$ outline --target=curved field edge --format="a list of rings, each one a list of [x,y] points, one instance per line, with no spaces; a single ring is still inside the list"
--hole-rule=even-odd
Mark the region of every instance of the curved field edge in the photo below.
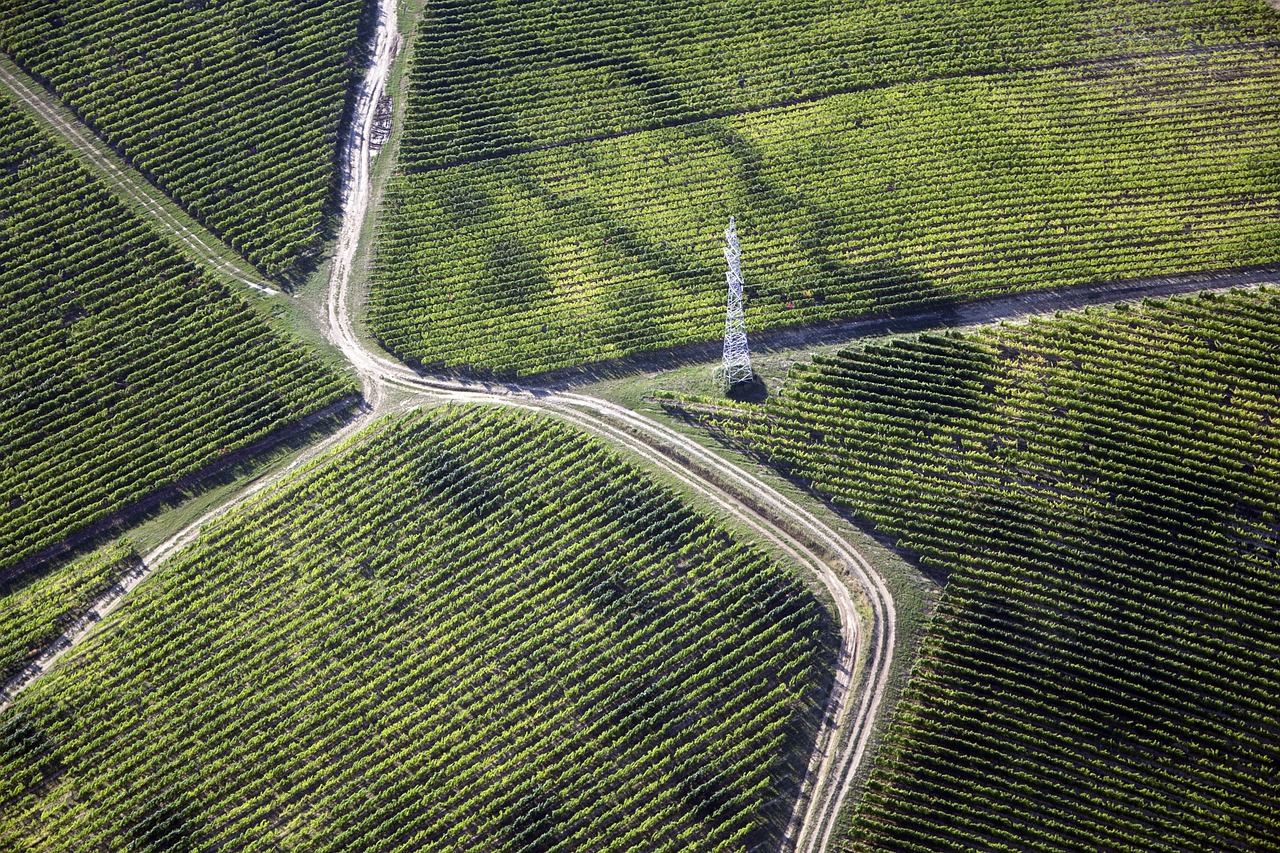
[[[796,580],[572,429],[535,416],[450,408],[382,423],[280,492],[231,514],[133,596],[127,611],[21,696],[6,716],[6,830],[15,841],[34,828],[26,816],[39,808],[42,843],[58,845],[89,836],[115,844],[182,831],[198,839],[225,841],[278,831],[316,847],[432,840],[435,849],[473,849],[477,839],[559,840],[546,849],[578,849],[590,839],[631,839],[647,849],[738,849],[768,837],[781,779],[804,771],[803,720],[821,700],[828,616]],[[189,775],[171,757],[197,747],[204,758],[201,775]],[[145,733],[132,726],[137,699],[156,704]],[[261,782],[227,786],[247,760]],[[55,804],[73,786],[79,804],[65,812]],[[536,458],[509,452],[531,440],[542,449]],[[137,783],[127,792],[118,784],[122,773]],[[290,760],[271,746],[288,741]]]
[[[350,385],[295,342],[277,337],[240,297],[208,279],[167,240],[124,206],[105,185],[6,101],[0,103],[0,156],[4,157],[0,258],[3,268],[3,394],[10,403],[0,420],[5,461],[0,476],[0,572],[7,578],[47,557],[66,540],[233,455],[253,447],[285,428],[338,404],[351,392]]]
[[[925,565],[949,575],[947,591],[846,843],[851,850],[969,849],[1015,843],[1039,851],[1100,843],[1114,849],[1261,849],[1274,834],[1275,795],[1266,791],[1278,718],[1274,581],[1280,543],[1277,441],[1276,291],[1266,291],[1152,302],[955,336],[927,336],[855,348],[796,368],[782,395],[763,408],[676,403],[713,429],[920,552]]]

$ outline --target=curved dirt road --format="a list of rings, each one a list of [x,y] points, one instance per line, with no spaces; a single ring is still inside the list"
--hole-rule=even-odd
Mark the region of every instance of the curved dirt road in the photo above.
[[[367,406],[349,425],[311,448],[286,469],[247,488],[159,546],[144,558],[144,565],[95,603],[89,614],[48,648],[36,664],[6,688],[0,710],[86,635],[171,554],[193,541],[204,524],[266,489],[359,431],[384,407],[388,385],[421,397],[424,402],[442,400],[517,407],[552,415],[634,453],[706,497],[809,570],[827,588],[841,623],[836,671],[803,788],[786,832],[785,848],[800,851],[821,851],[827,842],[838,807],[863,756],[887,680],[894,647],[893,599],[868,562],[816,518],[753,476],[739,470],[674,430],[622,407],[583,395],[423,378],[399,362],[364,346],[353,323],[352,272],[370,200],[370,143],[375,115],[399,43],[395,0],[380,0],[372,63],[357,95],[355,116],[343,145],[343,214],[327,293],[328,335],[360,375]],[[193,236],[181,223],[160,220],[190,246]],[[68,138],[93,156],[92,146],[68,128]],[[848,584],[850,579],[864,590],[858,606]],[[61,119],[55,111],[45,116],[51,124]],[[32,109],[42,106],[33,94]],[[214,254],[194,245],[199,254]]]
[[[554,416],[626,450],[698,492],[812,573],[828,592],[840,622],[836,669],[806,776],[784,836],[784,850],[817,853],[828,847],[839,811],[866,757],[870,738],[882,704],[895,651],[896,614],[891,594],[872,564],[828,525],[751,473],[737,467],[673,428],[617,404],[582,394],[513,385],[495,385],[421,376],[400,362],[367,347],[359,337],[353,317],[352,274],[371,198],[371,140],[376,111],[401,39],[396,30],[396,0],[379,0],[372,62],[358,92],[354,117],[343,145],[343,213],[327,293],[328,336],[360,375],[367,406],[350,424],[309,449],[284,470],[251,485],[147,554],[143,566],[97,602],[89,615],[53,644],[32,668],[0,694],[0,712],[63,653],[74,646],[134,588],[172,554],[195,539],[203,525],[264,490],[362,430],[386,404],[388,388],[426,402],[448,401],[514,407]],[[177,220],[170,223],[156,211],[161,222],[211,263],[224,263]],[[28,101],[0,65],[0,78],[51,124],[67,122],[32,93]],[[75,127],[68,127],[63,135],[91,156],[102,157],[87,140],[74,138]],[[1158,289],[1154,281],[1129,284],[1131,289]],[[851,334],[850,328],[794,334]],[[222,269],[249,286],[260,285]],[[121,184],[121,190],[133,195],[138,189]],[[1003,302],[989,311],[1011,311]],[[1091,292],[1077,298],[1102,301]],[[102,169],[120,169],[108,160]]]
[[[557,417],[630,452],[702,495],[815,575],[831,597],[840,625],[836,670],[802,789],[785,832],[783,848],[801,853],[818,853],[828,847],[839,811],[867,755],[868,744],[882,704],[895,649],[896,612],[887,586],[870,562],[829,526],[752,474],[732,464],[669,426],[610,402],[578,393],[423,377],[396,360],[363,345],[353,319],[352,273],[371,198],[370,164],[373,123],[401,39],[396,30],[396,0],[380,0],[371,65],[358,93],[354,117],[343,145],[343,213],[327,294],[328,335],[360,375],[367,405],[350,424],[312,447],[285,469],[246,488],[147,554],[143,565],[96,603],[88,616],[51,645],[39,660],[0,694],[0,713],[62,654],[80,642],[133,589],[172,554],[195,539],[203,525],[266,489],[363,429],[386,404],[389,387],[425,402],[448,401],[516,407]],[[196,234],[160,206],[71,123],[0,64],[0,82],[92,159],[124,194],[131,195],[202,259],[244,284],[266,290],[220,258]],[[852,334],[843,328],[802,334]],[[1143,291],[1156,285],[1146,281],[1132,285]],[[1002,303],[988,311],[1009,311]]]

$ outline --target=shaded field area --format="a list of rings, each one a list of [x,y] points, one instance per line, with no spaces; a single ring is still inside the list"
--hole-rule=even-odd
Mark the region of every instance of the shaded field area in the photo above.
[[[275,335],[243,299],[212,282],[16,109],[0,101],[0,388],[0,564],[0,582],[8,583],[36,557],[69,536],[353,393],[350,381],[335,374],[300,345]]]
[[[715,339],[723,326],[723,266],[718,237],[733,214],[742,239],[748,331],[822,323],[882,313],[939,309],[1003,293],[1170,274],[1260,266],[1280,262],[1280,170],[1270,153],[1280,135],[1280,49],[1244,45],[914,83],[842,94],[807,103],[393,177],[380,220],[369,307],[369,327],[388,350],[416,367],[502,375],[536,374]]]
[[[1280,731],[1280,631],[1274,591],[1280,576],[1280,436],[1273,418],[1280,407],[1279,294],[1267,291],[1156,301],[959,335],[919,337],[857,348],[795,368],[781,395],[762,407],[711,401],[670,401],[667,405],[802,482],[858,520],[915,552],[926,570],[948,579],[944,598],[846,841],[848,850],[972,850],[1005,846],[1036,850],[1258,850],[1273,846],[1280,809],[1273,783]]]
[[[93,842],[118,850],[186,838],[193,846],[301,845],[313,850],[508,849],[748,850],[776,844],[809,754],[815,717],[822,710],[835,641],[830,616],[798,579],[584,435],[543,417],[474,408],[446,408],[384,421],[274,494],[227,514],[132,596],[130,605],[19,697],[0,725],[0,842],[15,849],[62,850]]]
[[[266,274],[286,282],[297,278],[317,252],[338,184],[337,141],[350,89],[360,70],[362,28],[369,26],[371,5],[357,0],[241,0],[175,3],[157,0],[126,4],[104,0],[0,0],[0,46],[23,68],[47,85],[82,119],[185,210]]]

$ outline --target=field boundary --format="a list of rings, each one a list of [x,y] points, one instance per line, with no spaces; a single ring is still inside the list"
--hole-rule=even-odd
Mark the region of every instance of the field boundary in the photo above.
[[[862,338],[972,327],[991,323],[1014,321],[1124,302],[1280,284],[1280,267],[1261,266],[1058,286],[967,298],[943,296],[917,305],[913,310],[873,314],[845,319],[747,331],[752,352],[768,353],[842,344],[854,345]],[[718,338],[520,377],[493,376],[495,382],[529,383],[561,391],[614,378],[620,374],[655,371],[720,360],[722,341]]]
[[[20,579],[26,573],[51,560],[71,554],[108,536],[111,532],[140,519],[189,490],[199,488],[229,470],[304,434],[329,419],[342,418],[357,408],[361,402],[358,395],[348,394],[333,403],[270,432],[256,440],[166,484],[161,485],[144,497],[98,520],[8,567],[0,569],[0,583],[9,583]]]
[[[897,611],[885,579],[859,550],[810,511],[748,471],[661,422],[620,405],[565,390],[573,381],[551,386],[554,374],[541,375],[542,387],[424,375],[365,344],[356,330],[353,268],[370,204],[370,136],[396,50],[396,0],[379,0],[370,66],[357,92],[351,125],[342,142],[342,220],[330,273],[327,298],[328,335],[359,374],[366,402],[341,429],[311,446],[287,468],[246,487],[152,550],[143,564],[103,598],[0,695],[0,712],[66,652],[92,634],[94,626],[173,553],[195,540],[204,526],[355,436],[392,407],[391,390],[409,397],[410,404],[442,401],[521,408],[569,422],[643,458],[740,518],[746,525],[812,570],[834,600],[841,641],[826,711],[782,847],[790,852],[817,853],[828,847],[843,805],[867,757],[894,659]],[[1127,300],[1280,282],[1280,270],[1269,268],[1167,276],[932,303],[926,311],[859,319],[752,335],[758,347],[793,348],[820,343],[853,342],[852,338],[1015,319]],[[598,137],[605,139],[820,100],[857,91],[923,81],[888,82],[776,104],[699,117]],[[1277,42],[1257,42],[1054,63],[1042,69],[1121,62],[1159,56],[1279,47]],[[708,349],[717,357],[719,344],[711,343],[647,354],[646,358],[705,360]],[[155,219],[181,238],[185,226],[156,215]],[[527,151],[582,144],[595,138],[553,142]],[[954,75],[964,77],[1025,72],[1029,68]],[[7,61],[0,57],[0,77],[11,89]],[[98,150],[86,139],[80,149],[90,156]],[[641,364],[625,359],[612,368]],[[499,159],[514,153],[458,162]]]

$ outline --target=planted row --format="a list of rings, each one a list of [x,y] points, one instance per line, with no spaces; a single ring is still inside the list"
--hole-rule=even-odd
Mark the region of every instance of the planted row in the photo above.
[[[316,252],[337,182],[337,134],[351,85],[360,71],[360,0],[240,0],[176,3],[154,0],[126,4],[96,0],[0,1],[0,46],[28,71],[47,83],[75,112],[180,205],[266,274],[287,279],[297,274],[298,264]]]
[[[84,615],[89,605],[127,575],[140,567],[140,560],[127,542],[112,543],[96,552],[79,558],[66,565],[52,566],[0,585],[0,684],[6,683]]]
[[[352,393],[351,385],[295,343],[278,338],[243,299],[207,279],[34,124],[6,102],[0,105],[0,301],[0,528],[0,576],[79,531],[267,435]]]
[[[737,217],[742,246],[750,331],[892,311],[910,312],[996,292],[1280,262],[1278,172],[1265,152],[1280,123],[1280,52],[1266,47],[1141,59],[975,79],[947,80],[846,95],[802,105],[399,177],[390,183],[371,276],[370,326],[385,347],[411,364],[525,375],[714,338],[722,332],[724,300],[720,236],[731,214]]]
[[[401,165],[413,172],[464,161],[505,156],[531,147],[652,128],[880,85],[1047,66],[1058,63],[1277,39],[1280,26],[1262,3],[1214,0],[1196,5],[1104,0],[1047,3],[1030,0],[983,0],[940,5],[922,0],[870,0],[851,5],[808,0],[769,4],[724,3],[717,0],[658,0],[640,5],[616,0],[496,2],[491,0],[430,0],[418,27]]]

